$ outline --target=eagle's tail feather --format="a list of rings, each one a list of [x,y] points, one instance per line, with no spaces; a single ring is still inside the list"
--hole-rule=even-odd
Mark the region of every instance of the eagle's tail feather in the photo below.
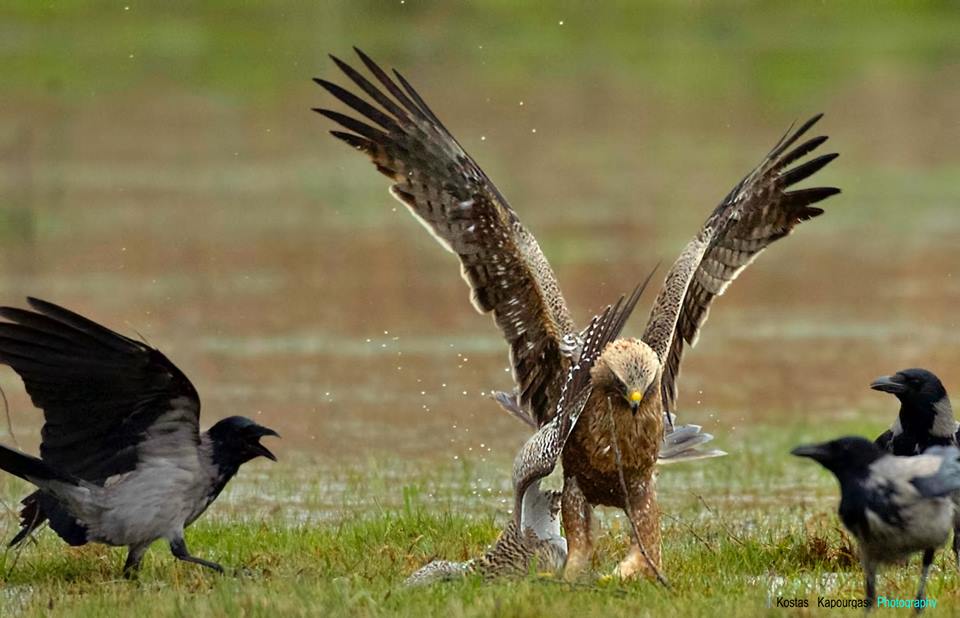
[[[702,431],[702,427],[698,425],[674,425],[673,430],[664,435],[658,457],[658,464],[669,464],[723,456],[728,453],[718,449],[703,449],[699,447],[715,439],[713,435]]]
[[[521,405],[516,394],[507,393],[502,391],[494,391],[493,397],[501,407],[501,408],[512,416],[520,420],[531,427],[535,430],[539,428],[535,420]]]

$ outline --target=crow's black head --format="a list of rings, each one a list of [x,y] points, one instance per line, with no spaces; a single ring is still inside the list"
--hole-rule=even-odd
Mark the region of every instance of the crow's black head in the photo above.
[[[799,446],[792,450],[791,454],[802,457],[808,457],[816,461],[839,477],[851,475],[856,476],[865,474],[869,465],[885,454],[872,442],[860,437],[844,437],[834,440],[817,444]]]
[[[915,368],[900,371],[890,376],[882,376],[873,381],[870,386],[871,389],[893,394],[903,402],[928,403],[932,405],[947,396],[945,389],[937,376],[928,370]]]
[[[265,436],[280,436],[273,430],[258,424],[247,418],[239,416],[233,416],[220,421],[210,428],[208,434],[216,450],[216,458],[222,462],[239,465],[260,456],[276,461],[275,455],[258,441]]]
[[[900,420],[903,430],[910,432],[920,432],[925,433],[940,429],[948,435],[955,431],[952,412],[945,388],[937,376],[926,369],[913,368],[900,371],[890,376],[879,377],[870,384],[871,389],[893,394],[901,401]]]

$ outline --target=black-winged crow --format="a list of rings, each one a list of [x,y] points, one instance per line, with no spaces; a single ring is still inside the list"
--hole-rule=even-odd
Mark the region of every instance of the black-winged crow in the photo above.
[[[10,544],[19,543],[44,521],[68,544],[81,545],[91,542],[130,548],[123,572],[131,575],[138,567],[148,546],[159,538],[168,541],[174,557],[222,572],[222,566],[189,554],[183,531],[206,510],[243,463],[261,455],[275,461],[275,457],[259,440],[278,433],[238,415],[220,421],[204,433],[199,430],[200,397],[188,378],[159,350],[119,334],[55,304],[29,298],[30,310],[0,306],[0,363],[8,365],[21,377],[33,403],[45,413],[39,459],[0,445],[0,467],[40,488],[22,501],[21,530]]]

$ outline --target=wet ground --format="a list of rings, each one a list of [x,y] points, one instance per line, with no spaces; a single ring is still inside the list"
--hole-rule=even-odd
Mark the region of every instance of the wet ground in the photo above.
[[[332,102],[308,77],[336,77],[332,64],[318,54],[302,67],[302,80],[258,100],[196,92],[171,78],[73,97],[74,83],[17,91],[0,113],[0,302],[20,305],[27,294],[64,304],[129,335],[138,333],[168,354],[195,382],[203,398],[205,425],[231,413],[255,416],[284,435],[280,453],[298,451],[325,461],[363,462],[367,457],[408,459],[508,457],[526,431],[488,400],[489,390],[510,388],[505,349],[490,318],[473,313],[456,264],[386,192],[386,182],[363,159],[325,135],[330,124],[307,109]],[[825,204],[828,212],[764,254],[714,307],[699,344],[685,359],[680,398],[682,420],[704,423],[727,451],[749,442],[751,426],[801,418],[817,423],[860,415],[876,415],[878,432],[896,410],[891,399],[866,389],[872,377],[908,366],[929,366],[954,390],[960,389],[960,270],[960,159],[957,154],[955,111],[960,100],[957,63],[856,70],[849,79],[793,96],[723,96],[719,105],[695,96],[678,105],[675,93],[629,81],[629,67],[609,67],[592,81],[582,71],[537,73],[537,59],[517,60],[523,79],[470,73],[449,60],[437,66],[421,53],[403,69],[505,193],[550,257],[576,318],[582,322],[664,259],[661,274],[721,197],[764,154],[791,121],[821,110],[827,114],[818,128],[834,137],[827,145],[843,155],[816,179],[845,189]],[[29,450],[37,443],[39,420],[11,371],[0,372],[19,442]],[[639,335],[652,294],[626,330]],[[557,67],[576,56],[575,49],[552,60]]]

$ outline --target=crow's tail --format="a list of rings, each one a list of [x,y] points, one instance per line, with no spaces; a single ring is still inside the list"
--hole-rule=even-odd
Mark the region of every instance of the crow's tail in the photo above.
[[[0,468],[18,477],[42,488],[50,481],[58,481],[77,485],[77,480],[68,475],[58,472],[40,459],[10,448],[0,445]]]

